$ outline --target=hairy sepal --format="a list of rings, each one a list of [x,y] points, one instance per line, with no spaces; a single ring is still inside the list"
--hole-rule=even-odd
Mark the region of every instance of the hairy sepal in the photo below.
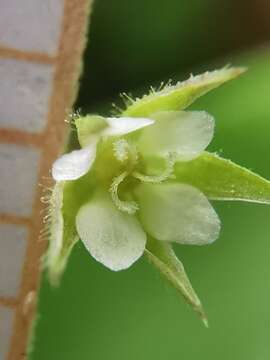
[[[199,97],[205,94],[209,91],[221,85],[226,82],[235,78],[242,74],[247,69],[240,67],[224,68],[222,69],[204,73],[196,76],[192,76],[186,81],[176,83],[175,85],[167,85],[162,89],[158,91],[151,91],[151,93],[135,100],[122,112],[121,116],[132,116],[136,117],[143,116],[149,116],[155,112],[166,111],[180,110],[184,109],[194,102]]]
[[[175,181],[192,185],[203,192],[210,200],[235,201],[243,201],[266,204],[270,204],[270,181],[269,181],[247,169],[236,164],[229,160],[220,157],[214,153],[204,152],[200,157],[188,162],[176,162],[174,171]]]
[[[170,243],[161,242],[152,238],[148,240],[147,245],[145,253],[151,264],[155,266],[168,282],[183,296],[185,300],[193,309],[198,315],[203,322],[206,327],[208,327],[208,323],[206,315],[200,300],[194,290],[186,273],[183,265],[181,261],[176,256]]]

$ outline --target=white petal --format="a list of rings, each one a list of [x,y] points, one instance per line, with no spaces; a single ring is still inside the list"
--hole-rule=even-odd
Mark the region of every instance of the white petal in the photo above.
[[[201,111],[188,112],[180,111],[172,111],[170,112],[162,112],[154,114],[152,118],[156,120],[154,125],[144,130],[140,138],[138,146],[142,154],[149,155],[158,154],[163,155],[169,152],[174,152],[178,154],[178,160],[188,161],[198,156],[208,145],[212,139],[214,131],[214,120],[208,113]]]
[[[93,199],[87,204],[82,207],[79,211],[76,218],[76,225],[79,236],[90,253],[95,259],[110,269],[116,271],[128,268],[143,254],[146,242],[146,235],[136,217],[120,211],[116,208],[107,194]]]
[[[220,229],[220,222],[218,216],[205,196],[198,190],[189,185],[183,184],[166,184],[150,185],[142,184],[135,190],[139,200],[140,208],[140,215],[141,221],[146,231],[158,240],[176,242],[184,244],[202,245],[211,243],[217,239]]]
[[[113,118],[107,118],[106,120],[109,126],[109,128],[105,129],[103,132],[104,135],[111,136],[118,136],[127,134],[143,128],[147,126],[152,125],[155,121],[147,118],[141,118],[125,117],[115,118],[111,117]]]
[[[52,167],[52,174],[53,178],[57,181],[68,180],[75,180],[81,177],[87,173],[90,169],[95,160],[96,154],[96,144],[92,144],[85,148],[79,150],[75,150],[70,153],[64,155],[57,159],[54,163]]]

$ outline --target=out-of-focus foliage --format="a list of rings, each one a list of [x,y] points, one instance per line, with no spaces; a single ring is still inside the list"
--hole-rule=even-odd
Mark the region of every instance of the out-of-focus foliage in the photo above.
[[[127,92],[162,80],[166,80],[174,74],[184,73],[183,80],[191,72],[195,71],[198,65],[206,64],[203,70],[208,70],[208,62],[213,59],[222,57],[233,50],[239,51],[250,45],[270,39],[270,6],[268,0],[191,0],[138,0],[134,1],[120,0],[109,1],[105,0],[97,0],[94,5],[93,14],[91,21],[90,41],[85,54],[85,62],[83,79],[77,104],[83,110],[97,111],[96,103],[110,100],[121,92]]]

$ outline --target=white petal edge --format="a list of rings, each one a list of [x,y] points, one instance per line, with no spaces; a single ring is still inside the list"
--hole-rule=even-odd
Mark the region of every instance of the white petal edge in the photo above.
[[[114,206],[108,194],[103,194],[95,197],[88,203],[81,208],[78,213],[76,219],[76,225],[79,236],[87,249],[94,258],[108,268],[114,271],[122,270],[131,266],[135,261],[139,259],[145,250],[146,240],[146,235],[136,217],[120,211]]]
[[[103,131],[103,135],[108,136],[118,136],[125,135],[129,133],[133,132],[148,126],[154,124],[154,120],[146,118],[121,117],[117,118],[112,117],[110,118],[106,118],[107,123],[110,126]]]
[[[53,178],[57,181],[70,180],[75,180],[81,177],[87,173],[90,169],[94,162],[96,155],[96,143],[94,143],[89,146],[79,150],[75,150],[67,154],[63,155],[54,162],[52,168],[52,174]]]
[[[190,185],[182,184],[172,183],[170,184],[160,184],[156,185],[144,184],[139,185],[136,191],[140,207],[140,218],[144,228],[150,235],[159,240],[192,245],[201,245],[210,244],[218,238],[220,227],[220,221],[215,211],[203,193]]]
[[[201,111],[192,111],[188,112],[182,111],[170,111],[166,112],[161,112],[154,114],[150,117],[156,120],[154,125],[144,130],[141,135],[138,146],[140,153],[147,155],[164,155],[169,152],[176,153],[179,161],[188,161],[195,158],[200,155],[203,150],[207,147],[213,138],[214,130],[214,119],[207,112]]]

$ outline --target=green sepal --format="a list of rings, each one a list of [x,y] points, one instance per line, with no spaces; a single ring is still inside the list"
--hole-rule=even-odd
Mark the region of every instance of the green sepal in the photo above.
[[[96,181],[94,177],[90,172],[78,180],[57,182],[53,190],[50,202],[50,216],[51,220],[49,224],[49,246],[45,258],[45,266],[48,271],[48,275],[50,283],[55,286],[59,284],[62,275],[64,271],[72,249],[79,239],[76,229],[75,222],[77,213],[81,206],[90,199],[94,191]]]
[[[170,243],[160,241],[150,238],[147,243],[145,253],[149,260],[160,272],[171,285],[183,296],[185,300],[193,309],[198,315],[201,319],[206,327],[208,327],[208,321],[204,310],[199,298],[193,288],[185,271],[184,267],[182,263],[176,256]]]
[[[86,115],[88,116],[83,116],[75,118],[75,123],[77,131],[78,140],[82,148],[88,146],[92,141],[94,137],[107,127],[107,125],[106,121],[102,116],[94,115]]]
[[[121,116],[131,116],[135,117],[144,116],[144,117],[149,116],[155,112],[166,111],[180,110],[185,108],[195,101],[199,97],[211,90],[236,77],[243,73],[247,69],[238,67],[240,68],[224,68],[220,70],[216,70],[211,72],[207,72],[196,76],[192,76],[187,80],[183,82],[179,82],[174,85],[166,85],[161,91],[153,91],[149,94],[144,96],[141,98],[134,101],[130,100],[131,104],[121,113]]]
[[[200,157],[188,162],[179,162],[175,164],[174,176],[177,181],[190,184],[199,189],[210,199],[215,200],[227,200],[255,202],[257,203],[270,204],[270,182],[262,177],[245,168],[238,165],[229,160],[222,158],[215,154],[204,152]]]

